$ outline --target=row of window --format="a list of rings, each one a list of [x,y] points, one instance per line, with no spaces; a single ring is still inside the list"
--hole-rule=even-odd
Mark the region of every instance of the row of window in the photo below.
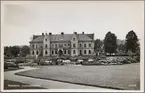
[[[65,50],[64,49],[63,54],[70,54],[70,50]],[[58,54],[58,51],[57,50],[53,50],[52,49],[51,54]],[[82,51],[84,50],[80,50],[80,54],[81,54],[85,53],[83,54],[87,54],[87,50]],[[76,54],[76,50],[73,50],[73,54]],[[88,54],[91,54],[91,50],[90,51],[89,49]],[[46,49],[45,54],[47,54],[48,53]],[[82,53],[82,52],[83,52],[83,53]]]
[[[70,50],[65,50],[64,49],[63,54],[70,54]],[[56,50],[52,50],[51,53],[54,54],[58,54],[58,51]],[[80,50],[80,54],[82,54],[82,52],[85,54],[87,54],[87,50],[81,51],[83,50]],[[76,50],[73,50],[73,54],[76,54]],[[90,51],[89,49],[88,54],[91,54],[91,50]],[[35,51],[32,51],[33,56],[35,53]],[[39,53],[39,51],[36,51],[37,56]],[[45,54],[48,54],[47,50],[46,49]]]
[[[54,45],[55,45],[55,48],[59,47],[63,47],[63,44],[61,44],[57,45],[59,44],[52,44],[52,47],[54,47]],[[73,48],[77,47],[76,46],[76,44],[73,44]],[[45,48],[49,47],[47,45],[47,44],[45,44]],[[87,44],[84,44],[85,49],[87,46]],[[91,44],[88,44],[89,47],[91,47]],[[66,48],[67,44],[64,44],[64,45]],[[82,44],[78,44],[80,45],[81,48],[82,46]],[[69,44],[67,45],[69,46],[71,45]]]
[[[32,54],[35,55],[35,51],[32,51]],[[37,56],[39,53],[39,51],[36,51]]]
[[[60,47],[64,47],[62,46],[67,47],[68,46],[69,48],[70,44],[52,44],[51,45],[53,48],[54,46],[55,45],[55,48]]]
[[[70,50],[65,50],[64,49],[63,54],[70,54]],[[58,51],[57,50],[53,50],[52,49],[51,54],[58,54]],[[47,50],[45,50],[45,54],[48,54]]]
[[[32,44],[32,48],[40,48],[41,47],[42,49],[42,46],[38,45]]]

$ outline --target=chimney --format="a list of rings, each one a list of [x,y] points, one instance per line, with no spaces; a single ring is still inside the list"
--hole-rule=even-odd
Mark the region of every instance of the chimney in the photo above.
[[[74,34],[77,34],[77,32],[74,32]]]
[[[45,33],[42,33],[42,37],[44,34]]]
[[[84,34],[84,32],[81,33]]]
[[[49,33],[49,35],[52,35],[52,33]]]
[[[61,32],[61,35],[64,35],[64,32]]]

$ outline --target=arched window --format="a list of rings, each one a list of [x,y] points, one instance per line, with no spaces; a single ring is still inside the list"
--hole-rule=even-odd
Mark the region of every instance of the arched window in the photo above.
[[[54,51],[52,49],[52,54],[54,54]]]
[[[89,54],[91,54],[91,50],[89,50]]]
[[[47,48],[47,44],[45,44],[45,48]]]
[[[80,44],[80,47],[82,47],[82,44]]]
[[[33,56],[35,54],[33,50],[32,52]]]
[[[55,54],[57,54],[57,50],[55,50]]]
[[[73,50],[73,54],[77,53],[75,52],[77,51]]]
[[[84,50],[84,54],[86,54],[86,50]]]
[[[47,54],[47,50],[46,49],[45,54]]]
[[[66,50],[64,50],[64,54],[66,54]]]
[[[36,54],[38,55],[39,52],[37,50]]]

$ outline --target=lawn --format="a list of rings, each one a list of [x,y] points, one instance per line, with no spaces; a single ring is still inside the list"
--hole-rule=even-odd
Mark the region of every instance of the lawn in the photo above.
[[[72,83],[79,84],[94,86],[99,87],[112,88],[117,89],[134,90],[139,90],[140,88],[140,63],[131,63],[133,64],[120,65],[102,66],[45,66],[35,70],[27,71],[16,73],[18,75],[29,76],[31,77],[44,79],[55,80],[59,81]]]
[[[30,85],[18,82],[9,80],[4,80],[4,89],[45,89],[37,86],[33,86],[35,85],[31,86]]]

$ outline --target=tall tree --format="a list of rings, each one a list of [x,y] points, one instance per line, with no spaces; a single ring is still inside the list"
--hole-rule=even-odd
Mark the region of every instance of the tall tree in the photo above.
[[[20,55],[24,57],[28,54],[30,53],[30,49],[29,46],[25,45],[21,48],[21,50]]]
[[[104,41],[104,48],[106,53],[111,53],[109,54],[113,53],[116,53],[117,43],[116,42],[117,38],[114,33],[112,33],[109,31],[106,35]]]
[[[99,39],[96,39],[95,42],[94,49],[96,53],[98,52],[102,52],[103,50],[102,46],[103,48],[103,41]]]
[[[130,51],[134,53],[136,53],[138,51],[139,47],[139,40],[136,34],[132,29],[131,32],[130,30],[126,36],[126,52]]]
[[[18,46],[13,46],[11,47],[10,48],[10,53],[13,55],[11,56],[17,57],[20,51],[20,47]]]

